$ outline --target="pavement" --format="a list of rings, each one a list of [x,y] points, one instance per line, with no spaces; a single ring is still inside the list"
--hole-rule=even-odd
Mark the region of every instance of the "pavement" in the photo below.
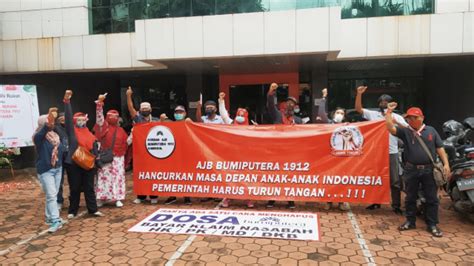
[[[48,226],[44,224],[44,195],[34,175],[34,169],[19,172],[15,178],[0,176],[0,265],[30,265],[34,264],[47,265],[87,265],[91,264],[110,265],[124,264],[141,265],[219,265],[229,264],[298,265],[441,265],[474,265],[474,224],[470,223],[450,209],[451,202],[447,196],[442,196],[440,212],[440,226],[444,232],[444,238],[433,238],[425,229],[423,221],[418,222],[418,230],[399,232],[396,227],[404,221],[403,217],[393,214],[388,205],[373,211],[365,210],[366,205],[351,205],[351,211],[323,210],[323,205],[316,203],[298,203],[295,212],[301,211],[318,213],[320,219],[321,241],[304,241],[252,238],[129,233],[128,229],[159,208],[164,207],[165,198],[160,198],[158,205],[145,204],[139,205],[133,204],[133,193],[128,193],[124,208],[117,208],[113,205],[105,206],[100,210],[107,216],[98,218],[87,216],[84,202],[81,203],[80,215],[76,218],[68,221],[61,230],[53,234],[46,233]],[[177,203],[165,207],[214,209],[216,202],[200,203],[198,199],[193,199],[193,206],[184,205],[181,198]],[[243,201],[233,201],[230,210],[246,209]],[[265,202],[259,202],[254,210],[265,210]],[[276,206],[275,211],[288,211],[283,203]],[[133,185],[129,173],[127,184],[130,191]],[[67,210],[63,208],[62,217],[66,220]],[[65,184],[65,196],[69,192]]]

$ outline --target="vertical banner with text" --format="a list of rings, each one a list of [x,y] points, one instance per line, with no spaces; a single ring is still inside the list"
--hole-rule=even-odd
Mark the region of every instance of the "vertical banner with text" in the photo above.
[[[233,199],[319,201],[375,203],[388,203],[390,199],[389,175],[388,135],[383,121],[346,124],[321,125],[296,125],[292,126],[278,125],[244,126],[200,124],[202,123],[182,122],[153,123],[136,125],[133,132],[134,190],[136,194],[145,195],[229,198]]]

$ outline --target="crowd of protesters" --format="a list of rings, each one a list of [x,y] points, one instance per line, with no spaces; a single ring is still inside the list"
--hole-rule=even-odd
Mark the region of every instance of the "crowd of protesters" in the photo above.
[[[46,205],[45,209],[46,223],[50,225],[49,232],[56,232],[64,224],[59,215],[64,202],[63,193],[63,182],[66,171],[69,188],[68,220],[74,218],[78,212],[81,191],[84,193],[88,214],[98,217],[105,215],[97,209],[105,204],[112,203],[119,208],[123,206],[126,193],[125,171],[127,162],[127,155],[131,150],[133,129],[129,135],[119,124],[120,114],[117,110],[108,110],[105,116],[106,94],[99,95],[96,103],[96,122],[91,132],[87,126],[88,115],[81,112],[73,113],[72,102],[73,91],[67,90],[64,96],[64,113],[58,113],[58,109],[54,107],[50,108],[48,114],[40,117],[38,121],[38,127],[33,137],[37,153],[37,173],[46,197]],[[407,220],[400,226],[398,230],[408,230],[416,228],[416,202],[420,183],[426,198],[426,221],[428,231],[439,238],[443,234],[438,226],[438,206],[437,187],[433,178],[433,169],[429,158],[421,146],[420,139],[428,146],[433,156],[439,155],[445,167],[445,173],[450,173],[449,164],[439,136],[435,129],[424,124],[424,115],[420,108],[410,108],[404,117],[393,112],[397,105],[389,95],[381,95],[378,100],[379,111],[362,108],[362,96],[367,89],[365,85],[356,89],[355,109],[366,120],[386,120],[387,130],[391,133],[389,137],[390,179],[391,205],[394,212],[401,215],[405,213]],[[196,121],[211,124],[231,124],[237,126],[257,124],[249,119],[249,109],[238,108],[232,120],[225,106],[225,94],[220,92],[218,102],[207,100],[202,107],[200,100],[196,110]],[[291,96],[281,103],[277,105],[276,94],[278,84],[272,83],[267,94],[266,109],[272,123],[286,125],[302,124],[303,120],[298,115],[298,100]],[[140,103],[139,110],[135,109],[132,98],[133,92],[130,86],[126,92],[128,111],[134,124],[149,123],[159,121],[173,121],[163,114],[158,118],[152,116],[152,105],[147,102]],[[346,123],[346,109],[339,107],[328,114],[327,109],[328,90],[323,88],[315,123]],[[405,172],[403,179],[399,174],[399,160],[398,143],[400,139],[405,145],[404,164]],[[182,121],[188,118],[185,106],[179,105],[174,110],[174,121]],[[143,203],[149,198],[151,204],[158,204],[158,196],[138,195],[133,202],[137,204]],[[230,203],[229,199],[215,199],[207,198],[200,201],[217,200],[225,209]],[[402,210],[401,199],[402,190],[406,193],[405,202],[405,212]],[[342,210],[350,210],[349,203],[339,203],[338,208]],[[176,203],[177,197],[170,197],[165,201],[166,205]],[[269,201],[265,207],[273,208],[276,201]],[[254,202],[249,200],[246,204],[248,208],[254,208]],[[287,207],[291,209],[295,208],[295,202],[289,201]],[[187,196],[184,200],[185,205],[191,205],[191,199]],[[367,209],[381,208],[379,204],[372,204]],[[328,210],[333,206],[329,201],[323,209]]]

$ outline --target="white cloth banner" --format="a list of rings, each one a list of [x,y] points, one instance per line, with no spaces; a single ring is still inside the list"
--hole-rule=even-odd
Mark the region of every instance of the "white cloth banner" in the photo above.
[[[282,212],[249,211],[212,210],[184,209],[159,209],[128,230],[132,232],[155,233],[209,235],[244,237],[271,238],[297,240],[308,240],[319,241],[320,237],[318,215],[310,213]]]
[[[37,121],[39,116],[39,112],[36,87],[35,85],[0,85],[0,146],[11,148],[12,147],[20,147],[31,146],[33,145],[32,136],[37,126]]]

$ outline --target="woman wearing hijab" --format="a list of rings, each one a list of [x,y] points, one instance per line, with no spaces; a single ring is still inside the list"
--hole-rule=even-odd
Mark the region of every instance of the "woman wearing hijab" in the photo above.
[[[234,120],[231,119],[225,107],[225,93],[221,92],[219,95],[219,112],[222,118],[226,124],[232,124],[238,126],[242,126],[249,125],[248,111],[246,109],[242,108],[238,108]],[[229,207],[229,199],[225,198],[222,203],[222,207],[226,208]],[[254,206],[254,202],[248,199],[247,203],[247,207],[249,208],[253,208]]]
[[[96,188],[96,195],[98,207],[102,206],[104,202],[110,201],[115,202],[116,207],[123,207],[122,199],[124,200],[126,191],[125,176],[124,157],[127,150],[127,134],[124,129],[119,126],[119,112],[116,110],[109,110],[104,120],[103,108],[105,97],[105,95],[99,95],[98,99],[96,102],[96,124],[94,127],[95,135],[100,142],[101,150],[111,149],[113,154],[113,162],[104,165],[98,169],[98,176]]]
[[[79,112],[72,115],[72,109],[70,101],[72,94],[72,90],[66,90],[64,98],[64,104],[66,131],[68,136],[69,148],[68,155],[65,161],[68,165],[68,180],[70,188],[70,204],[68,212],[68,219],[74,218],[77,215],[79,207],[81,189],[83,190],[89,214],[96,216],[105,216],[100,212],[98,211],[94,187],[94,181],[96,170],[95,168],[88,170],[85,169],[76,164],[72,158],[73,155],[79,146],[90,151],[93,155],[98,155],[98,143],[96,138],[89,130],[86,126],[88,119],[86,114]]]
[[[57,200],[58,191],[61,180],[63,157],[64,147],[59,136],[54,130],[55,119],[57,116],[57,108],[50,108],[48,115],[41,116],[38,121],[38,127],[33,137],[33,140],[36,148],[37,156],[36,167],[39,179],[43,190],[46,195],[45,214],[46,218],[46,222],[50,227],[47,232],[53,233],[62,227],[62,221],[59,215]]]

